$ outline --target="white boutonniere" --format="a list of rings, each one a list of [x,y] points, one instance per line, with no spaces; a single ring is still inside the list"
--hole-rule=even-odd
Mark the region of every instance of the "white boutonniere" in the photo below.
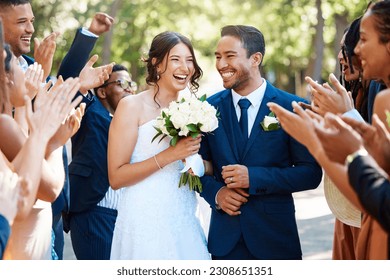
[[[265,116],[263,120],[260,124],[264,131],[272,131],[277,130],[280,128],[280,124],[278,120],[273,112],[272,112],[267,116]]]

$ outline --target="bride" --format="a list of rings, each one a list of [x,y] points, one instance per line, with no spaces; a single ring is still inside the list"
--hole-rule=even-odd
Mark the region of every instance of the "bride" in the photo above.
[[[189,190],[188,186],[178,188],[180,175],[179,171],[183,168],[182,159],[198,152],[200,145],[201,138],[183,138],[174,147],[170,146],[168,137],[159,142],[151,141],[156,132],[153,125],[162,108],[167,107],[170,102],[177,100],[179,92],[189,84],[192,91],[196,90],[199,86],[197,82],[202,75],[202,71],[196,61],[193,48],[189,39],[178,33],[172,32],[162,32],[153,39],[149,52],[149,56],[145,61],[147,65],[147,76],[146,81],[151,87],[145,91],[122,99],[117,108],[110,127],[108,146],[108,170],[111,187],[115,190],[123,188],[113,238],[111,252],[111,259],[136,259],[140,260],[151,259],[209,259],[205,235],[195,214],[197,206],[197,201],[195,193]]]

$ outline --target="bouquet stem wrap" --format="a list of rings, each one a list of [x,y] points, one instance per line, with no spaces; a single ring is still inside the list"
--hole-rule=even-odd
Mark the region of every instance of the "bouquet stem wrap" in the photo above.
[[[180,171],[182,174],[180,178],[179,185],[179,187],[188,183],[189,183],[189,186],[190,190],[194,190],[200,192],[202,192],[202,185],[200,181],[200,177],[203,176],[205,171],[203,162],[202,158],[199,154],[195,154],[190,156],[185,159],[185,164],[184,168]],[[191,169],[193,173],[193,175],[186,172],[190,169]]]

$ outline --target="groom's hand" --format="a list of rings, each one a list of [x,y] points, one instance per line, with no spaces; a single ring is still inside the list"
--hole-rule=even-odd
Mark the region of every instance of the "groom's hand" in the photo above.
[[[249,197],[249,195],[245,190],[241,189],[228,189],[227,187],[223,187],[218,193],[217,198],[217,202],[219,206],[223,211],[232,216],[241,215],[240,206],[248,201],[247,197]]]
[[[231,189],[244,188],[249,188],[249,178],[248,169],[246,166],[242,165],[234,164],[236,165],[230,165],[224,166],[223,165],[221,174],[227,187]]]

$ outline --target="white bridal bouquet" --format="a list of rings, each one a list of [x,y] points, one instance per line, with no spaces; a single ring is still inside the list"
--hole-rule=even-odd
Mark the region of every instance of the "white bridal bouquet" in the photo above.
[[[206,101],[206,94],[199,98],[192,95],[190,98],[183,98],[179,101],[173,101],[170,103],[168,108],[162,109],[160,116],[157,117],[156,124],[154,127],[157,131],[156,135],[153,137],[152,142],[161,135],[160,141],[167,136],[171,136],[170,145],[175,146],[179,139],[189,136],[195,138],[201,133],[210,133],[218,127],[218,114],[216,109]],[[179,187],[188,183],[190,190],[196,190],[202,193],[202,185],[199,177],[204,175],[204,167],[202,159],[198,153],[185,159],[185,167],[180,171],[182,174],[180,178]],[[190,175],[187,171],[191,168],[194,175]]]

